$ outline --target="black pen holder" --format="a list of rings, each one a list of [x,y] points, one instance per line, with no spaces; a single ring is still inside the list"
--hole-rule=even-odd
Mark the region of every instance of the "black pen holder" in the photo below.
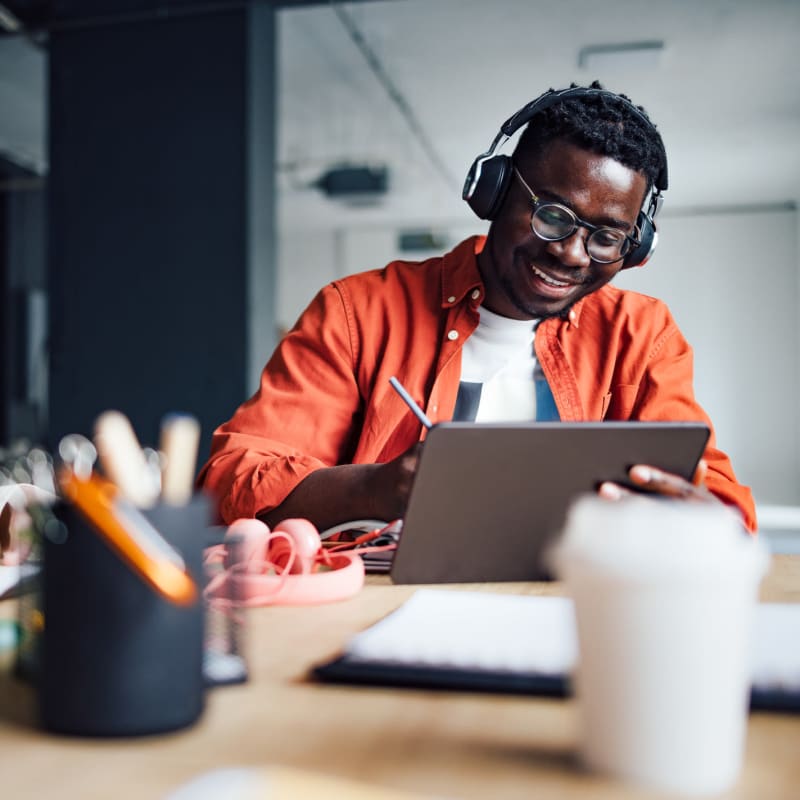
[[[42,603],[44,618],[39,679],[41,724],[48,730],[60,733],[93,736],[132,736],[176,730],[196,722],[204,707],[203,646],[204,635],[203,550],[210,512],[207,498],[198,495],[185,507],[159,506],[144,513],[153,525],[179,551],[198,587],[197,600],[190,606],[180,606],[160,594],[124,561],[77,508],[60,501],[52,510],[57,522],[43,537]]]

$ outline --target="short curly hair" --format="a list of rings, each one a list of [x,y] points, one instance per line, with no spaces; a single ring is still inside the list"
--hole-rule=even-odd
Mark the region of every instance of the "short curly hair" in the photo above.
[[[666,169],[664,150],[660,135],[642,107],[635,107],[647,122],[643,121],[632,109],[632,101],[624,95],[609,92],[605,94],[594,94],[562,100],[539,112],[530,120],[519,139],[513,154],[535,155],[553,140],[562,139],[597,154],[611,157],[627,167],[645,175],[651,187]],[[588,88],[606,91],[599,81],[594,81]],[[573,83],[569,88],[584,88]]]

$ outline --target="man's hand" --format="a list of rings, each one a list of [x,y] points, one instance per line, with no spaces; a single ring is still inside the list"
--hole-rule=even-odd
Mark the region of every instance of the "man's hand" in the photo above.
[[[375,517],[389,521],[400,518],[404,516],[417,467],[422,444],[416,442],[409,450],[389,462],[375,466],[373,471],[369,477],[368,491],[375,504]]]
[[[704,484],[707,467],[706,461],[701,458],[691,482],[677,475],[670,473],[645,465],[636,465],[629,470],[629,476],[633,484],[655,494],[698,502],[707,502],[720,503],[721,501],[708,491]],[[599,487],[598,494],[606,499],[617,500],[626,495],[631,494],[630,490],[612,482],[605,482]]]
[[[347,521],[366,519],[379,519],[389,522],[402,517],[405,512],[422,445],[418,442],[391,461],[379,464],[349,464],[315,470],[303,479],[279,506],[258,516],[271,528],[285,518],[302,517],[310,520],[320,531]]]

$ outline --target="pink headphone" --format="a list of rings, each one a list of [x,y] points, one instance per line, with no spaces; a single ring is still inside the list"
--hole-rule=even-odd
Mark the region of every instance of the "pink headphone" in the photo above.
[[[227,598],[238,604],[252,606],[276,604],[303,605],[331,602],[345,599],[357,593],[364,584],[364,565],[360,555],[349,553],[329,553],[322,549],[319,533],[310,521],[303,519],[287,519],[278,524],[271,533],[266,524],[256,519],[242,518],[232,523],[226,531],[224,544],[211,550],[207,558],[213,561],[221,559],[224,569],[212,578],[206,590],[207,597]]]

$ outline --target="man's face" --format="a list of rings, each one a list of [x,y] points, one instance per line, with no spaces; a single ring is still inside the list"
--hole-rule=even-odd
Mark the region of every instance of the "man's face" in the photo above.
[[[543,241],[531,229],[531,215],[533,208],[529,194],[513,176],[512,182],[500,212],[491,226],[485,247],[478,257],[478,264],[486,289],[485,306],[496,313],[515,319],[545,318],[562,314],[578,300],[608,283],[621,268],[622,261],[606,264],[595,262],[587,254],[584,243],[589,231],[581,226],[568,238],[558,241]],[[593,225],[615,227],[635,237],[634,226],[648,186],[644,176],[609,157],[595,154],[562,140],[555,140],[535,157],[515,157],[515,163],[523,179],[543,202],[556,202],[569,208],[581,219]]]

